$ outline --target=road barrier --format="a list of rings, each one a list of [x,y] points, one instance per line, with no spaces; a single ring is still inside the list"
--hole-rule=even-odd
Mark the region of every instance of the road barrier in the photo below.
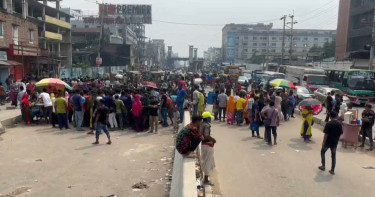
[[[171,187],[170,193],[169,197],[197,197],[196,177],[195,164],[195,159],[193,158],[184,158],[176,149],[175,152],[173,167]],[[184,121],[183,122],[183,126],[185,126],[190,123],[190,113],[187,111],[185,111]]]

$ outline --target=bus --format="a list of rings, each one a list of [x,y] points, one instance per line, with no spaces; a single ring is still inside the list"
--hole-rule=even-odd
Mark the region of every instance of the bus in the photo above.
[[[375,71],[365,70],[354,69],[346,70],[342,70],[328,69],[324,71],[326,75],[329,79],[330,86],[341,90],[348,95],[347,96],[353,104],[365,105],[368,102],[375,102],[375,81],[374,83]]]
[[[327,87],[328,87],[329,83],[328,77],[325,75],[325,71],[322,69],[314,69],[309,67],[291,66],[283,66],[285,65],[279,67],[279,72],[283,73],[286,75],[286,79],[291,81],[295,84],[297,85],[306,87],[313,91],[317,90],[318,88]]]

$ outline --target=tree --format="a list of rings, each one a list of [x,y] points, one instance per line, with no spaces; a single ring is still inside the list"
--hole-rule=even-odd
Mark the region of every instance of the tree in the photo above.
[[[249,59],[250,63],[255,64],[262,64],[264,61],[264,57],[262,56],[258,56],[254,55]]]
[[[327,42],[322,46],[324,47],[313,46],[311,49],[310,47],[309,53],[320,53],[322,58],[330,58],[335,56],[335,40],[331,41],[333,42]]]

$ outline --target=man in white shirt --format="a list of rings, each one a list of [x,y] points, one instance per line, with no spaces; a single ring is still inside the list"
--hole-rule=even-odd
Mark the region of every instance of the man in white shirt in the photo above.
[[[26,88],[25,90],[24,86],[20,86],[19,89],[20,90],[17,95],[17,104],[20,105],[24,94],[26,93]]]
[[[52,119],[52,109],[53,111],[52,104],[53,106],[52,101],[50,95],[47,93],[45,88],[44,88],[42,93],[39,96],[39,97],[38,101],[42,101],[44,105],[44,110],[43,108],[44,116],[44,117],[47,123],[51,123]]]
[[[194,86],[195,89],[193,93],[193,116],[197,116],[198,114],[198,103],[200,91],[199,93],[198,89],[199,89],[197,85]]]

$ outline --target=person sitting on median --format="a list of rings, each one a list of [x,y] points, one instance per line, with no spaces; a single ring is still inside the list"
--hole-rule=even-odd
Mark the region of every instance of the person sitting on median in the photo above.
[[[204,140],[204,138],[199,129],[202,121],[202,117],[200,116],[193,116],[192,118],[192,122],[187,125],[181,129],[176,138],[176,148],[179,153],[185,156],[189,156],[190,153],[194,152],[197,147],[202,140]]]

